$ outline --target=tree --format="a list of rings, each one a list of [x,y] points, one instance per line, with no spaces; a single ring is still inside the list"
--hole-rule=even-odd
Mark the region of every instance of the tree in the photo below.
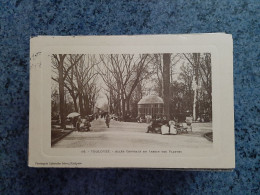
[[[83,89],[83,94],[84,106],[85,114],[89,115],[93,112],[96,101],[98,97],[98,94],[100,90],[97,86],[96,83],[97,73],[92,73],[93,77],[89,80],[85,86],[84,91]]]
[[[151,72],[153,76],[152,78],[154,78],[151,80],[157,84],[154,87],[154,91],[159,95],[157,96],[163,97],[163,58],[163,54],[152,54],[154,55],[150,55],[151,61],[151,66],[152,70]],[[181,59],[181,55],[177,53],[178,54],[171,54],[170,57],[170,67],[169,71],[170,75],[170,83],[174,82],[173,81],[173,75],[175,74],[174,69],[175,71],[175,66]]]
[[[52,57],[53,57],[52,60],[54,68],[56,68],[58,71],[58,78],[54,80],[57,81],[59,85],[59,89],[60,107],[60,112],[61,128],[65,129],[65,114],[64,109],[65,105],[64,100],[64,73],[67,73],[67,70],[64,70],[64,60],[66,56],[66,54],[53,54]]]
[[[193,53],[191,54],[183,54],[185,58],[189,61],[193,69],[193,76],[194,74],[193,81],[194,98],[193,101],[193,119],[196,120],[197,118],[197,111],[196,113],[197,107],[197,95],[198,91],[199,77],[200,61],[200,53]]]
[[[110,64],[109,66],[110,61],[109,56],[104,55],[100,55],[101,63],[97,66],[98,74],[100,75],[104,82],[106,86],[107,87],[104,86],[102,87],[108,100],[110,108],[110,110],[112,110],[118,115],[122,114],[121,113],[121,107],[120,90],[121,86],[119,81],[117,80],[116,79],[115,75],[113,75],[113,70],[112,72],[109,68]]]
[[[192,86],[193,80],[193,67],[188,64],[183,63],[181,67],[180,68],[181,71],[178,78],[184,85],[185,86],[183,90],[185,98],[184,97],[183,101],[185,105],[185,110],[182,110],[182,112],[192,111],[193,107],[193,102],[194,94]]]
[[[144,55],[139,55],[139,60],[138,58],[137,64],[135,64],[133,68],[134,70],[133,76],[129,82],[128,86],[126,88],[125,93],[127,106],[127,110],[130,111],[130,100],[132,95],[134,91],[138,85],[139,84],[151,74],[148,69],[149,60],[147,60],[148,58],[148,54],[142,54]]]
[[[210,100],[213,98],[211,98],[212,94],[212,84],[211,67],[211,54],[209,53],[207,53],[203,55],[203,60],[200,66],[199,72],[200,70],[200,75],[203,85],[204,88],[208,95]]]
[[[74,63],[75,59],[78,63],[75,67],[75,83],[78,96],[78,101],[79,103],[80,113],[83,117],[84,116],[91,113],[90,102],[92,94],[96,92],[96,91],[92,89],[95,88],[95,82],[94,82],[96,75],[97,77],[97,72],[95,72],[95,68],[94,68],[97,64],[94,55],[88,55],[82,55],[82,57],[75,56],[75,58],[73,61]]]
[[[211,67],[211,54],[209,53],[191,53],[189,54],[183,54],[184,58],[188,60],[188,61],[191,66],[193,74],[193,78],[192,87],[194,92],[193,105],[193,117],[195,121],[199,115],[205,113],[206,111],[209,115],[210,120],[211,119],[212,105],[212,97],[211,92],[212,94]]]
[[[154,54],[152,55],[151,56],[152,72],[155,74],[152,74],[156,77],[152,80],[156,82],[155,88],[156,93],[157,91],[158,96],[162,97],[163,95],[163,55],[161,54]]]
[[[133,92],[130,98],[131,112],[132,116],[137,117],[138,113],[138,102],[142,99],[144,91],[143,92],[144,82],[142,81],[140,82],[139,82],[137,86]]]
[[[65,86],[66,88],[69,92],[73,100],[73,103],[75,112],[78,112],[77,99],[79,94],[77,88],[75,84],[75,77],[76,71],[75,73],[76,67],[74,66],[77,66],[80,60],[83,56],[81,53],[81,55],[77,54],[69,54],[71,55],[67,56],[68,60],[68,63],[71,68],[70,72],[67,75],[65,82]]]
[[[84,116],[91,113],[94,108],[94,105],[97,97],[98,89],[96,85],[96,80],[97,73],[94,68],[96,64],[95,56],[93,55],[76,54],[58,55],[53,54],[52,57],[53,70],[55,74],[51,78],[59,84],[59,95],[61,100],[60,109],[61,116],[62,120],[62,127],[65,127],[65,113],[72,111],[74,106],[74,111],[79,111],[82,116]],[[68,102],[66,107],[64,100],[64,87],[70,93],[67,97]],[[72,98],[73,102],[70,101]],[[68,109],[65,110],[65,108],[70,108]]]
[[[183,121],[183,115],[187,110],[189,106],[189,103],[191,103],[188,96],[186,94],[186,84],[185,84],[181,82],[173,81],[170,86],[170,109],[170,114],[171,118],[176,118],[180,121]],[[191,106],[192,108],[192,103]]]
[[[164,107],[164,115],[166,115],[166,118],[169,119],[169,106],[170,86],[170,60],[171,54],[166,53],[164,54],[163,55],[163,91]]]
[[[130,111],[130,102],[131,96],[133,92],[137,86],[142,80],[146,78],[149,73],[147,69],[149,61],[147,60],[148,54],[142,54],[138,55],[130,54],[111,54],[107,55],[100,55],[101,65],[104,65],[98,69],[101,77],[109,89],[110,94],[112,90],[116,95],[117,99],[119,99],[121,103],[121,108],[123,117],[125,117],[126,113]]]
[[[74,111],[77,112],[78,112],[78,107],[77,103],[78,93],[76,87],[74,83],[74,79],[75,75],[74,77],[75,68],[72,68],[70,74],[68,74],[68,76],[66,80],[65,85],[66,88],[69,92],[72,98],[74,107]]]
[[[209,115],[209,119],[211,120],[212,116],[212,83],[211,64],[211,55],[210,53],[206,53],[202,55],[202,58],[199,71],[200,71],[200,75],[201,79],[202,82],[201,87],[203,91],[202,93],[203,93],[202,97],[203,97],[202,101],[202,105],[200,106],[201,110],[201,112],[206,113]]]
[[[51,116],[52,118],[57,116],[59,108],[59,103],[58,103],[59,101],[57,100],[59,96],[58,97],[58,92],[55,87],[53,90],[52,88],[51,95]]]

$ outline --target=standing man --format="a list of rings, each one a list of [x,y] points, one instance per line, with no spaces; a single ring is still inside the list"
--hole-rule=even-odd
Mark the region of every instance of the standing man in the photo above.
[[[110,121],[111,119],[109,115],[110,114],[107,114],[105,120],[107,127],[109,128]]]

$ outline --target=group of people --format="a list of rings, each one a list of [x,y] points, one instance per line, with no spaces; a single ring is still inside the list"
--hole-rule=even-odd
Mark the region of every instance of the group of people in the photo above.
[[[153,133],[170,134],[178,134],[176,133],[180,130],[184,130],[187,132],[188,128],[189,129],[192,131],[192,125],[191,127],[192,121],[192,117],[186,117],[185,123],[179,123],[177,119],[175,118],[172,120],[167,120],[166,116],[165,116],[161,119],[162,118],[153,119],[147,129],[147,133]]]
[[[89,116],[84,117],[78,116],[75,117],[70,119],[72,123],[75,130],[78,131],[90,131],[91,123],[90,124],[91,120],[89,117]],[[104,115],[105,121],[105,122],[108,128],[109,128],[111,118],[109,114],[108,113],[105,117]],[[98,115],[95,116],[96,120],[98,119]]]
[[[81,118],[81,116],[77,116],[78,117],[74,117],[72,120],[73,128],[74,126],[75,130],[80,131],[90,131],[90,130],[91,125],[89,117],[87,115],[85,118]]]
[[[166,120],[166,116],[165,116],[162,118],[158,116],[158,117],[153,116],[148,114],[149,115],[142,116],[138,116],[137,118],[137,122],[141,123],[146,122],[148,124],[154,121],[159,121],[161,122]]]

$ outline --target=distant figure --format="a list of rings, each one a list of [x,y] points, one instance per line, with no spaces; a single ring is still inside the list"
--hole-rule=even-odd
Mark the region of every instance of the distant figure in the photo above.
[[[139,117],[137,117],[139,123],[142,123],[144,120],[141,116]]]
[[[186,121],[187,125],[191,125],[192,123],[192,117],[186,117],[185,123]]]
[[[77,130],[80,131],[80,126],[82,122],[81,117],[79,116],[76,124]]]
[[[192,132],[192,117],[186,117],[186,120],[185,121],[187,125],[187,128],[191,130]]]
[[[84,126],[83,126],[86,131],[90,131],[91,124],[90,123],[89,117],[86,117],[86,120],[84,122]]]
[[[152,116],[149,114],[145,116],[146,118],[146,123],[149,124],[151,122]]]
[[[163,124],[162,124],[160,120],[151,120],[151,124],[147,127],[147,132],[145,133],[151,133],[149,132],[154,133],[161,133],[161,128]]]
[[[110,114],[107,114],[105,120],[107,127],[109,128],[110,121],[111,119],[109,115]]]
[[[96,114],[96,121],[99,117],[98,114]]]
[[[77,120],[78,122],[78,117],[73,117],[75,118],[72,118],[73,127],[76,128]]]
[[[167,117],[165,116],[163,116],[162,123],[164,124],[168,124]]]
[[[175,126],[175,121],[174,120],[170,120],[169,122],[170,130],[170,134],[176,135],[177,134],[177,130]]]

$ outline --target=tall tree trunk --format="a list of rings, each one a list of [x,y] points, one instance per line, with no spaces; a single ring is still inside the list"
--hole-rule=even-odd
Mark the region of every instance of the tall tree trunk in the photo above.
[[[120,95],[117,95],[117,102],[116,100],[117,104],[117,113],[120,117],[122,113],[121,105],[121,102]]]
[[[194,97],[193,101],[194,99],[193,104],[193,120],[196,120],[197,115],[196,112],[197,96],[197,89],[195,89],[194,92]]]
[[[114,113],[113,105],[114,105],[113,99],[112,96],[112,91],[110,88],[109,99],[110,97],[109,107],[109,111],[110,113]]]
[[[125,120],[125,99],[122,99],[122,110],[123,120]]]
[[[59,56],[60,60],[58,61],[59,65],[58,66],[59,78],[58,82],[59,80],[59,88],[60,104],[60,116],[61,124],[61,128],[65,129],[65,108],[64,91],[64,85],[63,70],[63,66],[64,60],[66,55],[59,54]]]
[[[79,104],[80,112],[81,116],[84,116],[84,112],[83,103],[83,98],[81,93],[79,91]]]
[[[78,112],[77,97],[75,93],[74,94],[75,89],[73,81],[74,77],[74,67],[72,67],[71,70],[71,78],[70,82],[71,88],[71,98],[72,96],[74,106],[75,112]]]
[[[88,115],[92,114],[91,113],[90,108],[90,100],[88,95],[85,96],[85,102],[84,100],[86,113]]]
[[[127,112],[130,112],[130,97],[129,95],[126,99],[126,102]]]
[[[170,103],[169,105],[170,95],[170,54],[166,53],[168,54],[163,54],[163,90],[164,108],[164,114],[166,117],[168,121],[169,119],[169,109]]]
[[[84,111],[84,115],[88,114],[88,99],[87,94],[86,96],[83,92],[83,103]]]
[[[121,99],[122,105],[121,109],[122,109],[123,120],[125,120],[125,100],[123,91],[121,91]]]
[[[197,118],[197,104],[198,90],[197,92],[198,88],[199,72],[200,58],[200,54],[198,53],[193,53],[194,69],[195,78],[194,89],[194,93],[193,110],[193,120],[196,120]]]

